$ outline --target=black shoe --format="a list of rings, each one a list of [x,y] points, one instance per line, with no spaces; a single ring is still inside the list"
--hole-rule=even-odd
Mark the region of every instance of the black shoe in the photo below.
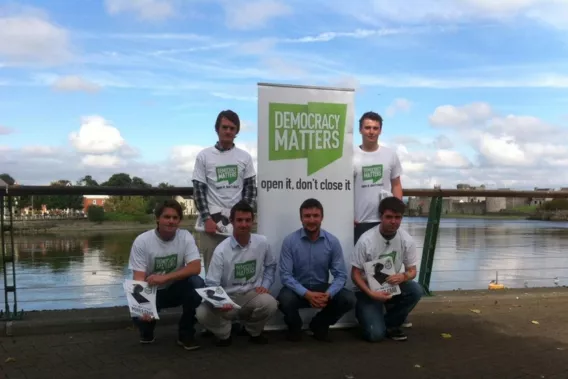
[[[289,341],[294,342],[300,342],[302,339],[302,335],[301,331],[288,331],[286,335],[286,339]]]
[[[186,350],[190,351],[199,349],[200,347],[193,338],[179,338],[177,342],[178,345],[183,347]]]
[[[313,324],[310,324],[309,327],[313,338],[321,342],[332,342],[331,338],[329,336],[329,328],[327,327],[318,327]]]
[[[407,337],[405,333],[400,329],[402,328],[391,328],[387,330],[387,337],[395,341],[406,341]]]
[[[261,334],[257,336],[250,336],[249,340],[252,344],[253,343],[261,345],[264,345],[268,343],[268,341],[267,337],[262,334]]]
[[[145,333],[140,335],[140,343],[143,344],[150,344],[154,343],[155,339],[153,333]]]
[[[226,339],[219,339],[216,344],[216,346],[221,347],[227,347],[231,345],[232,343],[232,338],[231,336]]]

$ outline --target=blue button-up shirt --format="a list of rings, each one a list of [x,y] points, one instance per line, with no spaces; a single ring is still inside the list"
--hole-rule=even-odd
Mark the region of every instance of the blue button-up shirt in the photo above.
[[[279,270],[282,284],[303,297],[307,291],[317,285],[329,284],[329,275],[330,271],[334,278],[327,291],[332,297],[344,287],[347,276],[346,267],[341,245],[336,237],[321,228],[319,236],[315,241],[310,240],[304,229],[300,228],[286,237],[283,242],[280,257]]]

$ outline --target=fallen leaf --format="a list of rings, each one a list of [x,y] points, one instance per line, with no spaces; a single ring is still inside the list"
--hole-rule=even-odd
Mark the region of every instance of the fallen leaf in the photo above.
[[[356,378],[352,375],[348,375],[350,374],[346,375],[345,374],[345,379],[353,379]]]
[[[565,349],[561,347],[558,347],[557,350],[562,351],[566,350]]]
[[[421,368],[421,365],[417,364],[415,364],[414,367],[417,368]]]
[[[530,322],[532,322],[532,324],[539,325],[539,322],[534,320]]]
[[[471,312],[478,314],[482,313],[481,312],[479,309],[470,309]]]
[[[442,333],[441,336],[446,339],[452,338],[452,335],[448,333]]]
[[[12,357],[8,357],[5,361],[5,363],[17,362],[16,361],[16,359]]]

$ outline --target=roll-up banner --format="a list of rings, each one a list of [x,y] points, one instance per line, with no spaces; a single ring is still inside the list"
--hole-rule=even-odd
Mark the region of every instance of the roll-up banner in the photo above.
[[[336,236],[341,243],[348,273],[347,287],[351,290],[350,261],[353,249],[354,210],[353,205],[353,168],[352,164],[353,148],[354,105],[355,90],[348,89],[259,83],[258,88],[258,233],[267,237],[275,256],[279,259],[282,242],[286,235],[302,227],[299,208],[302,202],[309,198],[316,198],[322,203],[324,210],[322,228]],[[266,326],[272,329],[285,328],[281,313],[277,311],[277,316]],[[282,286],[277,270],[276,280],[270,292],[276,297]],[[351,312],[335,326],[353,325],[354,319]],[[315,310],[307,309],[302,312],[305,323],[309,322]]]

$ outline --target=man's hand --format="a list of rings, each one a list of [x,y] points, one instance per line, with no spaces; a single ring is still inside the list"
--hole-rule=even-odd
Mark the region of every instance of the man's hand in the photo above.
[[[154,274],[147,277],[146,280],[147,283],[152,286],[157,285],[162,285],[167,283],[168,281],[167,277],[164,275],[163,275]]]
[[[214,234],[217,232],[217,225],[213,220],[212,218],[208,218],[205,222],[204,226],[205,228],[205,232],[209,233]]]
[[[138,319],[141,320],[143,322],[151,322],[153,319],[150,315],[146,314],[144,314]]]
[[[385,302],[391,299],[392,297],[392,295],[387,292],[383,291],[373,291],[370,293],[370,297],[373,299],[381,302]]]
[[[262,287],[258,287],[254,290],[256,290],[256,293],[261,294],[267,293],[270,291],[266,288]]]
[[[392,275],[391,275],[387,277],[386,282],[392,285],[398,285],[406,281],[406,276],[403,274],[405,273],[400,273]]]
[[[307,291],[304,297],[308,300],[308,301],[313,308],[323,308],[326,306],[329,299],[329,295],[326,293]]]
[[[228,312],[232,310],[233,310],[233,306],[230,304],[224,304],[221,308],[217,308],[222,312]]]

